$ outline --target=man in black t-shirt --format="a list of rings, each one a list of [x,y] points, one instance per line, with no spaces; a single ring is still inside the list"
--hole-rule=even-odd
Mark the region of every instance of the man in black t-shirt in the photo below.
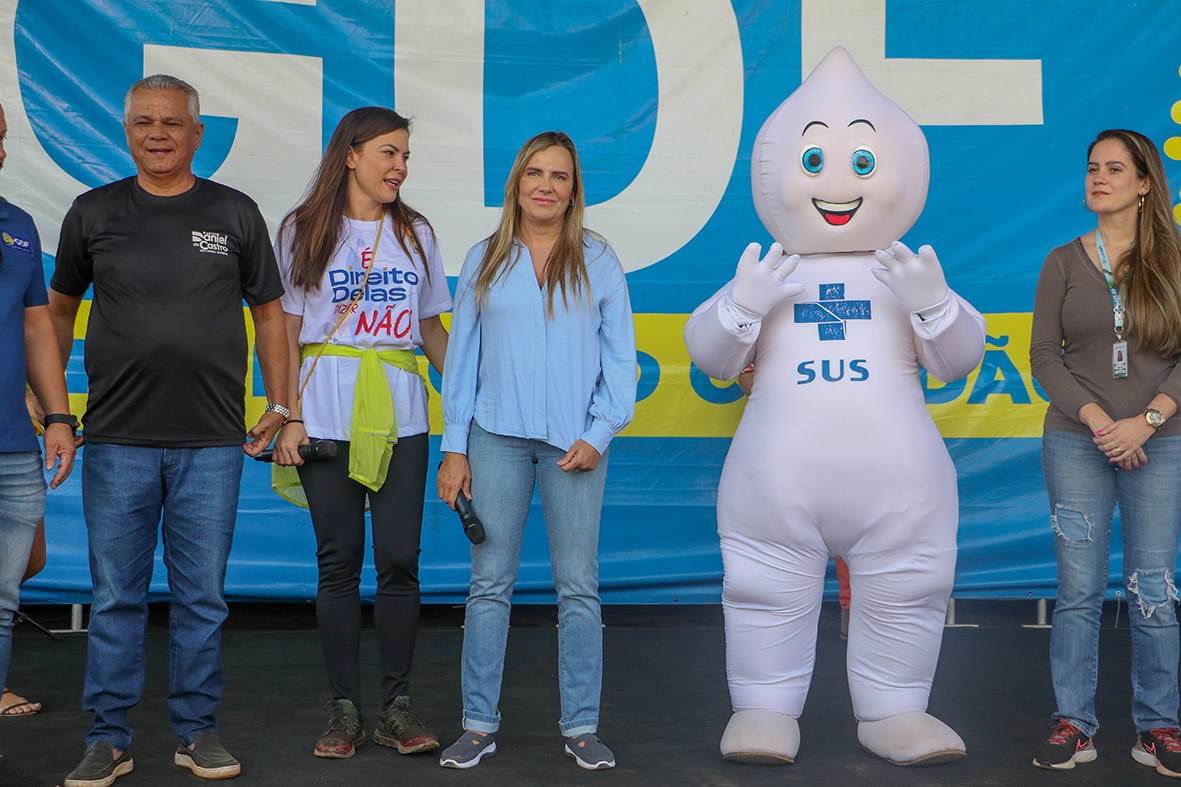
[[[126,95],[125,130],[138,175],[80,195],[63,221],[49,305],[63,358],[68,360],[83,294],[94,285],[84,348],[90,395],[84,419],[83,496],[94,588],[83,704],[95,716],[82,763],[66,778],[66,787],[105,785],[133,769],[127,713],[138,701],[144,679],[143,650],[148,591],[161,518],[171,600],[171,721],[180,742],[173,761],[207,779],[238,775],[241,766],[219,742],[215,717],[223,686],[219,628],[225,617],[224,582],[236,514],[244,451],[253,456],[267,447],[286,417],[288,354],[280,297],[283,291],[266,226],[256,204],[241,192],[192,175],[191,163],[203,135],[196,90],[174,77],[158,75],[137,82]],[[268,406],[246,443],[244,401],[248,354],[242,300],[250,307]]]

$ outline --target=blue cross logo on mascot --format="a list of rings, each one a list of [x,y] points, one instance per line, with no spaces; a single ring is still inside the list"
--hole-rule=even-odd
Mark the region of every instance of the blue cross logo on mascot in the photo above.
[[[684,334],[693,363],[712,378],[732,380],[750,363],[756,364],[753,389],[724,465],[718,493],[718,520],[723,560],[728,682],[734,712],[720,742],[725,759],[753,763],[791,763],[800,748],[799,722],[813,670],[824,575],[830,557],[842,557],[849,565],[852,593],[847,670],[859,741],[871,753],[900,765],[944,762],[966,755],[962,738],[926,711],[955,570],[958,503],[955,468],[925,405],[918,366],[945,383],[964,378],[984,356],[985,324],[981,315],[948,287],[935,252],[925,245],[915,253],[897,240],[913,226],[925,203],[929,177],[929,150],[918,124],[870,83],[846,50],[837,47],[763,124],[752,151],[752,188],[756,212],[776,242],[764,256],[755,242],[741,254],[734,278],[691,315]]]

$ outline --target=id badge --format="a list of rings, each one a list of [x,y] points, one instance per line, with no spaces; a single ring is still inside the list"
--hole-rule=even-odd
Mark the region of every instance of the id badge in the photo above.
[[[1113,343],[1112,357],[1113,373],[1113,378],[1126,378],[1128,375],[1128,352],[1126,340]]]

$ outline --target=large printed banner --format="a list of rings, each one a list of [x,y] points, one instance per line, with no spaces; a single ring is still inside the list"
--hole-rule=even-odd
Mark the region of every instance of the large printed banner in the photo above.
[[[0,192],[35,215],[45,246],[48,277],[61,220],[76,194],[134,172],[121,127],[123,95],[133,80],[159,71],[179,75],[201,91],[205,135],[196,172],[241,189],[258,201],[272,230],[300,197],[338,118],[357,105],[385,104],[413,117],[412,158],[404,194],[436,227],[449,275],[457,272],[467,248],[491,232],[502,200],[503,184],[519,144],[538,131],[560,127],[577,141],[585,171],[590,226],[608,237],[629,273],[639,352],[639,402],[634,423],[613,443],[601,541],[602,594],[608,602],[717,602],[721,577],[714,508],[717,479],[744,400],[734,384],[711,381],[692,366],[680,336],[687,314],[727,280],[747,242],[771,243],[750,202],[750,147],[762,122],[834,45],[846,46],[872,81],[920,122],[930,143],[932,175],[927,209],[904,241],[936,248],[950,284],[988,317],[988,344],[982,365],[968,379],[948,386],[926,379],[927,400],[960,472],[961,517],[957,596],[1036,597],[1054,595],[1053,551],[1038,455],[1045,398],[1029,374],[1028,349],[1033,291],[1044,254],[1094,226],[1082,203],[1086,144],[1104,127],[1130,127],[1146,133],[1164,149],[1174,196],[1181,169],[1181,2],[1112,3],[1107,0],[997,0],[933,4],[923,0],[207,0],[0,0],[0,94],[10,126]],[[315,546],[308,515],[270,493],[268,468],[248,461],[227,591],[236,598],[312,598],[316,589]],[[47,507],[50,564],[25,596],[38,601],[87,601],[90,589],[78,472]],[[468,546],[451,511],[435,500],[426,510],[421,573],[425,600],[461,601],[467,590]],[[526,538],[517,599],[552,599],[544,530],[537,504]],[[67,375],[74,412],[85,411],[84,342],[86,303]],[[814,369],[809,385],[850,384],[842,365]],[[265,404],[256,365],[248,387],[251,422]],[[438,432],[438,377],[430,372],[434,428]],[[168,593],[160,563],[152,592]],[[362,591],[372,598],[374,579],[369,571]]]

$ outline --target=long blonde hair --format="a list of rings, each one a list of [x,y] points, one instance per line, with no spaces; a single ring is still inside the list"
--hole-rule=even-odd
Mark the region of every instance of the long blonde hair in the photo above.
[[[489,237],[474,284],[477,305],[486,303],[489,289],[509,272],[520,256],[517,238],[521,221],[519,202],[520,183],[528,163],[535,153],[553,146],[564,147],[570,154],[573,161],[571,204],[567,206],[560,235],[546,263],[546,283],[549,289],[547,315],[553,317],[555,291],[561,290],[563,306],[568,308],[567,294],[578,295],[585,291],[588,301],[591,297],[589,278],[585,266],[584,245],[587,236],[598,238],[596,234],[584,228],[585,199],[578,154],[572,139],[562,131],[547,131],[532,137],[520,149],[506,182],[504,201],[498,229]]]
[[[1137,349],[1155,349],[1167,358],[1181,353],[1181,245],[1173,215],[1167,180],[1158,150],[1149,138],[1137,132],[1124,129],[1110,129],[1101,132],[1088,148],[1088,160],[1094,146],[1101,141],[1112,139],[1121,141],[1131,157],[1138,178],[1149,178],[1149,191],[1144,196],[1137,220],[1135,241],[1121,259],[1123,266],[1119,282],[1126,304],[1130,333]]]

